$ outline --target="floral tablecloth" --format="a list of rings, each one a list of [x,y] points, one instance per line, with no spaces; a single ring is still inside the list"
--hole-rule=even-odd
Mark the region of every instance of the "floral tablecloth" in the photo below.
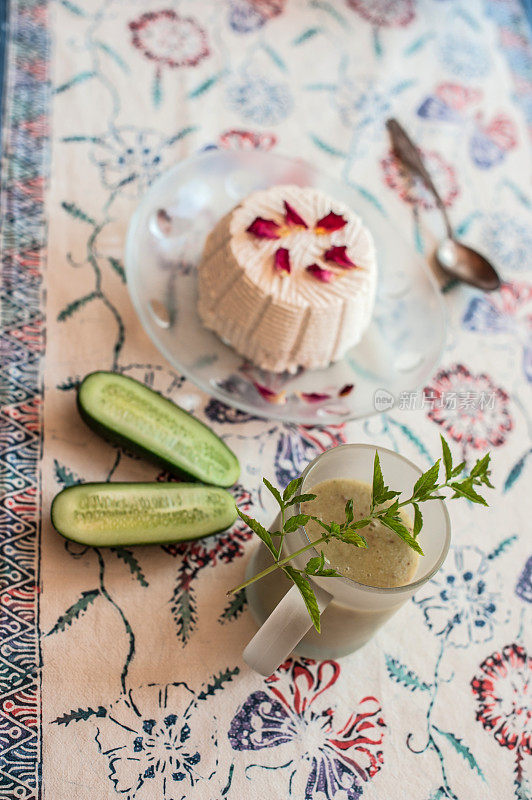
[[[532,54],[529,30],[516,0],[161,0],[11,0],[2,153],[1,429],[0,588],[0,798],[167,800],[225,798],[414,800],[531,798],[532,731],[527,614],[532,598],[531,516],[532,246],[531,206]],[[415,249],[429,253],[442,228],[432,200],[420,184],[410,184],[390,152],[383,124],[388,115],[399,116],[420,144],[460,235],[494,259],[505,283],[490,296],[462,286],[445,286],[450,332],[440,366],[422,391],[397,398],[394,409],[365,421],[318,429],[254,419],[204,395],[171,368],[147,340],[131,307],[125,282],[122,245],[129,216],[152,179],[185,155],[207,147],[259,149],[302,155],[349,185],[406,230]],[[97,439],[80,421],[75,408],[75,386],[85,373],[102,367],[136,377],[190,408],[224,437],[242,460],[242,476],[234,491],[238,504],[266,523],[274,512],[259,483],[264,473],[283,485],[320,451],[343,441],[370,441],[396,449],[425,467],[438,455],[440,432],[446,432],[455,453],[470,462],[488,447],[493,451],[495,492],[489,509],[451,505],[453,544],[444,568],[361,652],[337,661],[289,660],[265,680],[242,664],[241,650],[255,629],[242,593],[228,602],[225,591],[241,579],[253,544],[243,525],[193,545],[111,550],[67,546],[48,522],[51,497],[62,488],[82,480],[165,480],[167,476]]]

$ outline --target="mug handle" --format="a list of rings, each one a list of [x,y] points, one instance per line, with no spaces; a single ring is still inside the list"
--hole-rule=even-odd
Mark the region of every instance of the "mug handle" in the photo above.
[[[265,676],[269,676],[283,663],[306,633],[310,630],[313,624],[298,588],[294,584],[263,624],[245,648],[243,655],[244,661],[255,671]],[[330,603],[333,596],[313,583],[312,586],[316,596],[320,615]]]

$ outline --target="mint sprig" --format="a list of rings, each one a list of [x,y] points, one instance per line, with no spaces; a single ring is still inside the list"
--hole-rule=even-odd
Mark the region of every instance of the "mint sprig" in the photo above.
[[[348,500],[345,507],[345,519],[341,522],[326,523],[318,517],[300,512],[287,517],[286,513],[293,505],[313,501],[317,495],[310,493],[298,494],[303,481],[302,476],[292,480],[282,493],[264,477],[263,483],[275,499],[280,509],[280,531],[269,532],[258,522],[237,509],[239,516],[261,539],[273,557],[273,564],[227,593],[234,594],[279,568],[295,584],[300,592],[315,628],[320,633],[320,615],[317,601],[308,577],[342,577],[339,573],[327,564],[324,553],[321,549],[318,556],[312,556],[302,570],[288,563],[296,557],[317,546],[334,538],[356,547],[367,548],[367,541],[359,531],[375,519],[394,532],[417,553],[423,556],[423,550],[417,540],[424,524],[420,504],[431,500],[464,498],[472,502],[487,506],[487,501],[476,491],[483,487],[494,488],[490,481],[490,453],[486,454],[476,462],[469,474],[464,475],[465,463],[453,464],[452,453],[446,440],[441,435],[442,456],[425,472],[417,480],[408,499],[399,502],[400,491],[392,490],[385,484],[377,451],[375,452],[370,513],[359,521],[354,521],[353,500]],[[282,557],[283,542],[286,536],[305,526],[311,519],[321,527],[320,537],[287,556]],[[400,509],[409,505],[413,506],[414,516],[412,531],[406,526],[400,513]],[[445,479],[439,482],[442,463]],[[445,490],[453,491],[451,495],[441,494]]]

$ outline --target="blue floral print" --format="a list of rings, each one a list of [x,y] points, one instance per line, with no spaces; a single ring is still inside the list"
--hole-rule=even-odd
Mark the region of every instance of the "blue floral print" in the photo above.
[[[472,546],[455,547],[450,560],[453,566],[447,565],[415,596],[414,601],[423,611],[425,623],[433,633],[446,639],[450,645],[459,648],[465,648],[471,643],[485,642],[492,637],[494,625],[500,614],[500,592],[498,582],[494,575],[486,576],[490,561],[479,548]]]
[[[264,125],[275,125],[284,120],[291,112],[293,108],[293,99],[287,83],[270,81],[261,75],[246,73],[240,80],[230,85],[227,91],[227,101],[231,108],[243,118]]]
[[[233,718],[228,733],[231,746],[235,751],[265,751],[263,760],[253,766],[268,769],[287,768],[288,787],[286,796],[308,800],[320,798],[324,800],[356,800],[362,793],[363,785],[380,770],[383,758],[381,749],[385,726],[379,703],[375,697],[364,697],[353,711],[332,706],[327,693],[340,677],[341,666],[335,661],[316,662],[309,659],[294,660],[288,659],[265,683],[265,688],[254,692],[246,699]]]

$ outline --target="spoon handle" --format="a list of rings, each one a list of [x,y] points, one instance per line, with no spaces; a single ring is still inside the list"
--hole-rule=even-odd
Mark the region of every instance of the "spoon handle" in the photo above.
[[[401,162],[413,173],[419,176],[433,195],[440,210],[443,216],[449,238],[453,239],[453,233],[451,224],[444,204],[435,186],[429,173],[426,168],[418,149],[399,122],[393,118],[389,118],[386,123],[391,139],[394,152]]]

